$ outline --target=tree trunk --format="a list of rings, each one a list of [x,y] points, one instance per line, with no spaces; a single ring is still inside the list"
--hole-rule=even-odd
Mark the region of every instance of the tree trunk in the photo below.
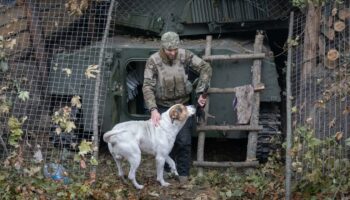
[[[312,68],[317,66],[317,60],[316,58],[318,54],[317,53],[318,41],[320,29],[321,15],[321,6],[315,5],[314,3],[310,2],[308,4],[308,8],[306,18],[304,38],[304,48],[303,57],[304,61],[303,68],[303,78],[306,78],[310,73],[312,69]]]

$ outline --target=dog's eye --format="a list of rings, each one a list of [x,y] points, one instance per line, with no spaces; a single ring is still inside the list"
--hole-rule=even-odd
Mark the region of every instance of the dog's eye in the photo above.
[[[182,112],[182,108],[181,107],[177,107],[176,110],[179,114],[180,113]]]

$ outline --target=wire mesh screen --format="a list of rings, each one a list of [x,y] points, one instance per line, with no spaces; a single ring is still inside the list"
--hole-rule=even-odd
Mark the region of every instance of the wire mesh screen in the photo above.
[[[338,192],[346,192],[347,188],[339,186],[347,183],[349,164],[348,143],[350,135],[348,130],[349,126],[349,71],[349,28],[350,6],[349,1],[339,2],[334,1],[323,6],[308,10],[295,16],[293,28],[293,38],[290,42],[293,47],[292,64],[292,91],[293,97],[292,106],[293,147],[291,152],[293,161],[292,168],[294,172],[295,184],[297,188],[306,187],[306,183],[312,183],[316,185],[323,183],[328,186],[322,186],[325,190],[330,191],[334,187],[338,189]],[[332,181],[326,183],[325,177],[332,176]]]
[[[158,33],[162,32],[162,30],[167,30],[171,26],[181,34],[184,30],[184,25],[189,24],[200,24],[207,23],[212,25],[216,25],[228,23],[235,23],[252,22],[272,20],[287,19],[290,8],[291,8],[289,0],[277,1],[266,1],[236,0],[232,1],[198,0],[191,1],[183,0],[179,1],[165,0],[151,1],[153,0],[127,0],[125,1],[121,1],[117,10],[115,20],[116,24],[121,25],[128,25],[128,26],[152,31]]]
[[[97,77],[101,77],[97,104],[99,105],[98,124],[102,123],[103,113],[107,88],[108,74],[105,69],[108,64],[105,53],[103,58],[104,62],[99,66],[99,54],[102,48],[101,41],[105,29],[108,12],[109,1],[65,0],[35,0],[9,1],[0,1],[0,133],[0,155],[5,161],[5,165],[23,166],[27,163],[59,163],[72,170],[84,168],[97,164],[97,160],[92,156],[98,147],[93,142],[100,139],[93,132],[93,121],[95,89]]]
[[[162,16],[166,16],[174,11],[176,3],[176,1],[160,0],[156,1],[148,0],[127,0],[125,1],[121,1],[118,7],[119,8],[114,8],[119,11],[115,13],[117,18],[119,18],[116,20],[126,20],[130,18],[130,15],[134,14],[142,16],[146,16],[148,14],[159,17]]]

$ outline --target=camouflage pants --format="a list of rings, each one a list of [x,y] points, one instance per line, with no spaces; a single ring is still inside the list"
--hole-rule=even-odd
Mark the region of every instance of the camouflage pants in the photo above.
[[[173,149],[172,150],[170,154],[170,157],[175,161],[177,170],[179,174],[179,176],[189,176],[191,163],[192,162],[191,155],[191,151],[192,133],[194,130],[194,125],[195,121],[193,116],[187,120],[187,121],[184,126],[180,131],[176,138]],[[161,113],[165,112],[168,108],[169,107],[158,106],[158,109],[160,113]],[[167,172],[168,170],[168,166],[167,164],[165,168]]]

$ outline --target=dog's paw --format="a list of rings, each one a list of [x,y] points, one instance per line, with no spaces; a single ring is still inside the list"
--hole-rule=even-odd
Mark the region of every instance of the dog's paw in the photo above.
[[[167,187],[171,184],[169,183],[164,181],[164,182],[161,183],[161,186],[163,187]]]
[[[142,185],[135,185],[136,188],[140,190],[144,188],[144,186]]]

